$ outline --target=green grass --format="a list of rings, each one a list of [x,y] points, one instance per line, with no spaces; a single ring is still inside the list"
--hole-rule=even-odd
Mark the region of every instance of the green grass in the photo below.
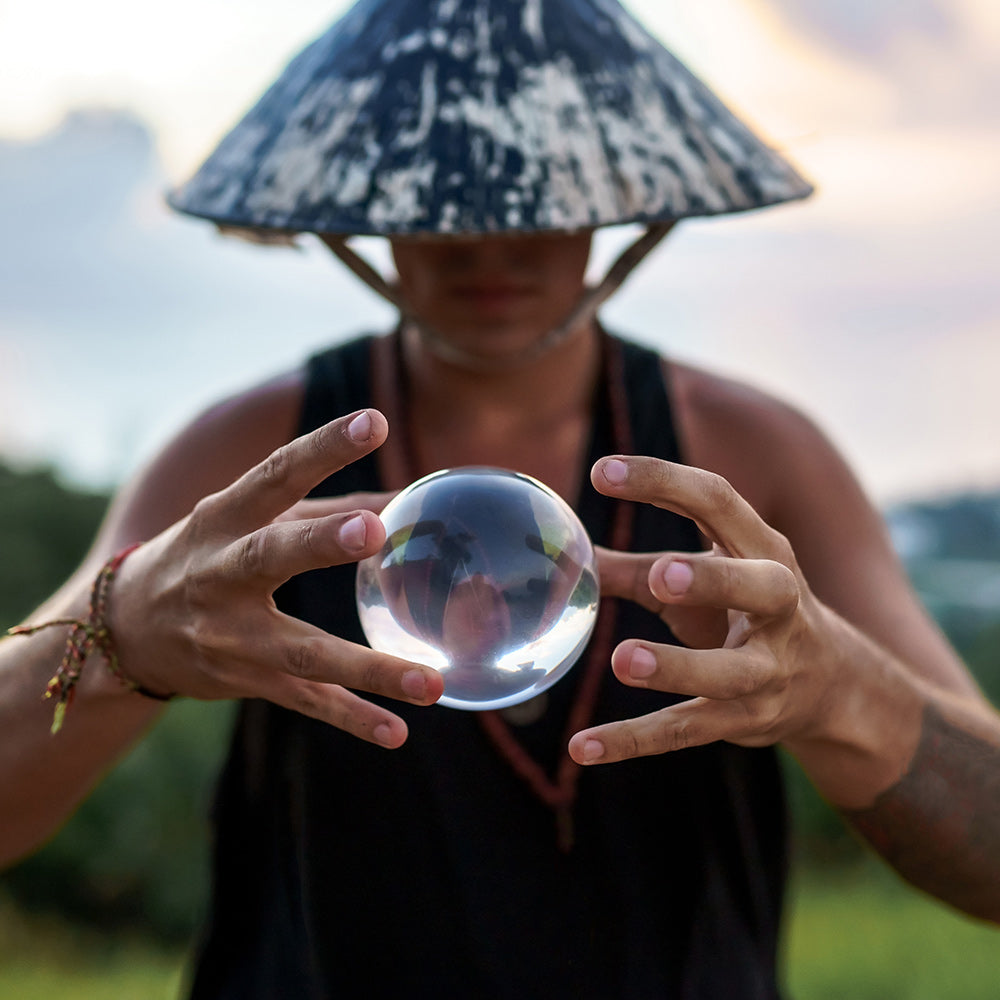
[[[82,959],[69,967],[62,965],[39,965],[24,957],[7,963],[0,973],[0,993],[10,1000],[177,1000],[181,974],[174,963],[142,951],[124,950],[105,963]]]
[[[1000,996],[1000,929],[969,919],[903,885],[889,872],[872,861],[833,877],[809,873],[800,875],[793,884],[786,945],[787,993],[792,1000],[998,1000]]]
[[[27,915],[0,898],[0,996],[5,1000],[177,1000],[186,969],[186,955],[176,949],[161,948],[140,937],[112,936],[55,918]]]
[[[1000,930],[969,920],[897,883],[893,876],[871,863],[830,876],[811,873],[798,876],[793,885],[786,946],[787,994],[789,1000],[998,1000],[1000,996]],[[0,900],[0,996],[6,1000],[176,1000],[183,982],[186,956],[181,950],[159,948],[145,940],[102,935],[52,919],[27,916]]]

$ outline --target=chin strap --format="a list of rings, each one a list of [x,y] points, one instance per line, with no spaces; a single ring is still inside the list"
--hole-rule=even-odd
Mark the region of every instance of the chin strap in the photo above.
[[[500,360],[487,360],[458,349],[438,331],[417,320],[396,287],[347,244],[348,237],[325,236],[324,241],[342,263],[373,290],[399,310],[403,325],[415,329],[425,344],[441,359],[468,370],[494,372],[515,369],[536,360],[561,343],[575,331],[589,324],[605,301],[617,290],[636,267],[670,232],[675,222],[650,224],[640,236],[622,251],[598,284],[588,287],[564,321],[550,331],[528,350],[514,357]]]

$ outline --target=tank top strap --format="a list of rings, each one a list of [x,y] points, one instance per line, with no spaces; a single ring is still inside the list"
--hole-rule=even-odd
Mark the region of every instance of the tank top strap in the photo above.
[[[634,453],[652,456],[673,462],[684,462],[676,425],[676,418],[668,382],[669,361],[652,349],[613,335],[612,339],[621,360]]]
[[[307,360],[305,393],[298,428],[298,434],[305,434],[341,416],[372,405],[372,346],[376,338],[370,334],[365,334],[317,353]],[[380,489],[377,465],[373,455],[368,455],[335,473],[335,487],[332,477],[312,490],[312,496],[340,495],[358,491],[374,491]]]

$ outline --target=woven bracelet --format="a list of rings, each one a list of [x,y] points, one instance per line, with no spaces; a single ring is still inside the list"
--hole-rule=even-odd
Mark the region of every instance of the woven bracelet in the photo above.
[[[102,655],[108,668],[126,688],[149,698],[161,701],[168,701],[174,696],[160,694],[149,690],[124,675],[120,668],[117,652],[109,624],[109,596],[111,584],[123,562],[141,543],[136,543],[126,548],[107,561],[98,574],[92,586],[88,616],[84,619],[59,619],[36,625],[17,626],[8,630],[8,635],[31,635],[49,627],[60,626],[71,626],[64,654],[55,674],[46,687],[44,698],[56,698],[56,703],[51,731],[54,735],[61,729],[67,709],[72,701],[76,686],[87,658],[96,650]]]

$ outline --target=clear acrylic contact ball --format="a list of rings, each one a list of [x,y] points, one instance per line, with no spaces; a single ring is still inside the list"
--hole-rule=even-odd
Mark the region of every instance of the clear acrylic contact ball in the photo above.
[[[407,487],[388,504],[381,516],[388,538],[380,551],[359,564],[356,589],[359,617],[371,647],[439,669],[446,683],[440,704],[467,710],[501,709],[525,701],[547,689],[570,669],[586,645],[596,621],[599,591],[593,545],[573,510],[555,493],[528,475],[491,468],[468,467],[434,473]]]

